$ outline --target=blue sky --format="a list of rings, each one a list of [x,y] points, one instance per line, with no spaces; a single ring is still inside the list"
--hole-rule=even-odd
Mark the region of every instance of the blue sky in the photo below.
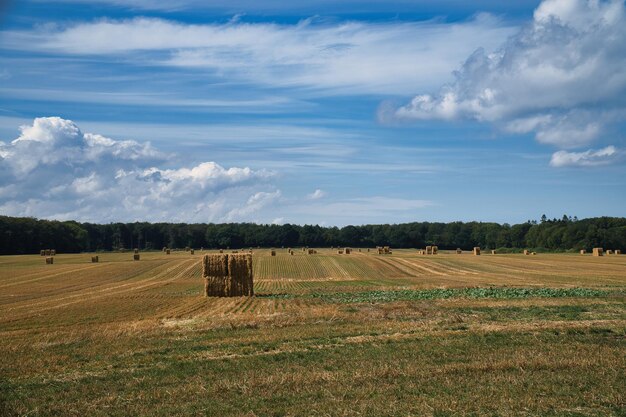
[[[118,0],[27,0],[5,4],[0,14],[0,214],[101,222],[136,220],[206,222],[242,221],[334,225],[420,221],[480,220],[515,223],[541,217],[623,215],[626,202],[624,146],[626,127],[626,16],[624,1],[553,0],[504,2],[499,1],[371,0],[284,2],[280,1]]]

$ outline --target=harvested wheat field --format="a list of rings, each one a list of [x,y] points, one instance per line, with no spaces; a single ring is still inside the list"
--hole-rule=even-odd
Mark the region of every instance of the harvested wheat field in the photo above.
[[[200,256],[185,252],[142,252],[140,263],[123,253],[98,253],[99,263],[90,262],[95,254],[57,255],[53,265],[46,265],[39,255],[0,257],[0,415],[61,416],[280,415],[410,415],[421,416],[478,415],[622,416],[626,411],[626,256],[598,257],[560,254],[473,256],[471,252],[439,251],[437,256],[421,256],[414,250],[394,250],[390,255],[354,250],[351,256],[338,255],[336,250],[318,249],[314,257],[303,251],[255,251],[253,257],[254,297],[205,297]]]

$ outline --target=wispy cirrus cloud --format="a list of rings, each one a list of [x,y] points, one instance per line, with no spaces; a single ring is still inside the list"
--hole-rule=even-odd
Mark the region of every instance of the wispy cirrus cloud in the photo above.
[[[209,24],[190,24],[161,19],[140,17],[122,20],[101,20],[64,26],[54,25],[19,31],[3,31],[1,38],[1,46],[8,49],[39,51],[55,54],[95,56],[119,56],[131,63],[204,71],[208,77],[272,87],[323,90],[330,94],[406,94],[407,86],[431,86],[442,81],[476,45],[496,46],[499,40],[511,34],[513,29],[495,17],[482,14],[469,21],[452,24],[440,21],[375,23],[367,22],[350,22],[330,23],[308,19],[295,24],[230,22]]]

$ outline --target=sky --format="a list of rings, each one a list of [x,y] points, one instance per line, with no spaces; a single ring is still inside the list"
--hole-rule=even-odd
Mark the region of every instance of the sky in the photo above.
[[[118,221],[240,222],[336,225],[430,221],[490,221],[512,223],[566,214],[579,217],[626,216],[626,8],[624,1],[594,0],[495,1],[421,0],[202,1],[198,0],[0,0],[0,215],[106,223]]]

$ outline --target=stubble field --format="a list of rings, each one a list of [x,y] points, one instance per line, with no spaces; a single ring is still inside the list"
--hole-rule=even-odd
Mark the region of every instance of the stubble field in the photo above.
[[[433,256],[418,255],[414,250],[395,250],[392,256],[357,251],[344,256],[325,248],[315,255],[279,250],[275,258],[263,249],[254,252],[255,298],[203,298],[200,259],[204,252],[142,253],[140,261],[132,261],[132,253],[100,253],[100,263],[90,263],[90,254],[57,255],[54,265],[45,265],[42,256],[0,256],[0,415],[61,415],[65,416],[188,415],[487,415],[624,416],[626,407],[626,256],[598,257],[562,254],[516,255],[480,255],[443,253]]]

